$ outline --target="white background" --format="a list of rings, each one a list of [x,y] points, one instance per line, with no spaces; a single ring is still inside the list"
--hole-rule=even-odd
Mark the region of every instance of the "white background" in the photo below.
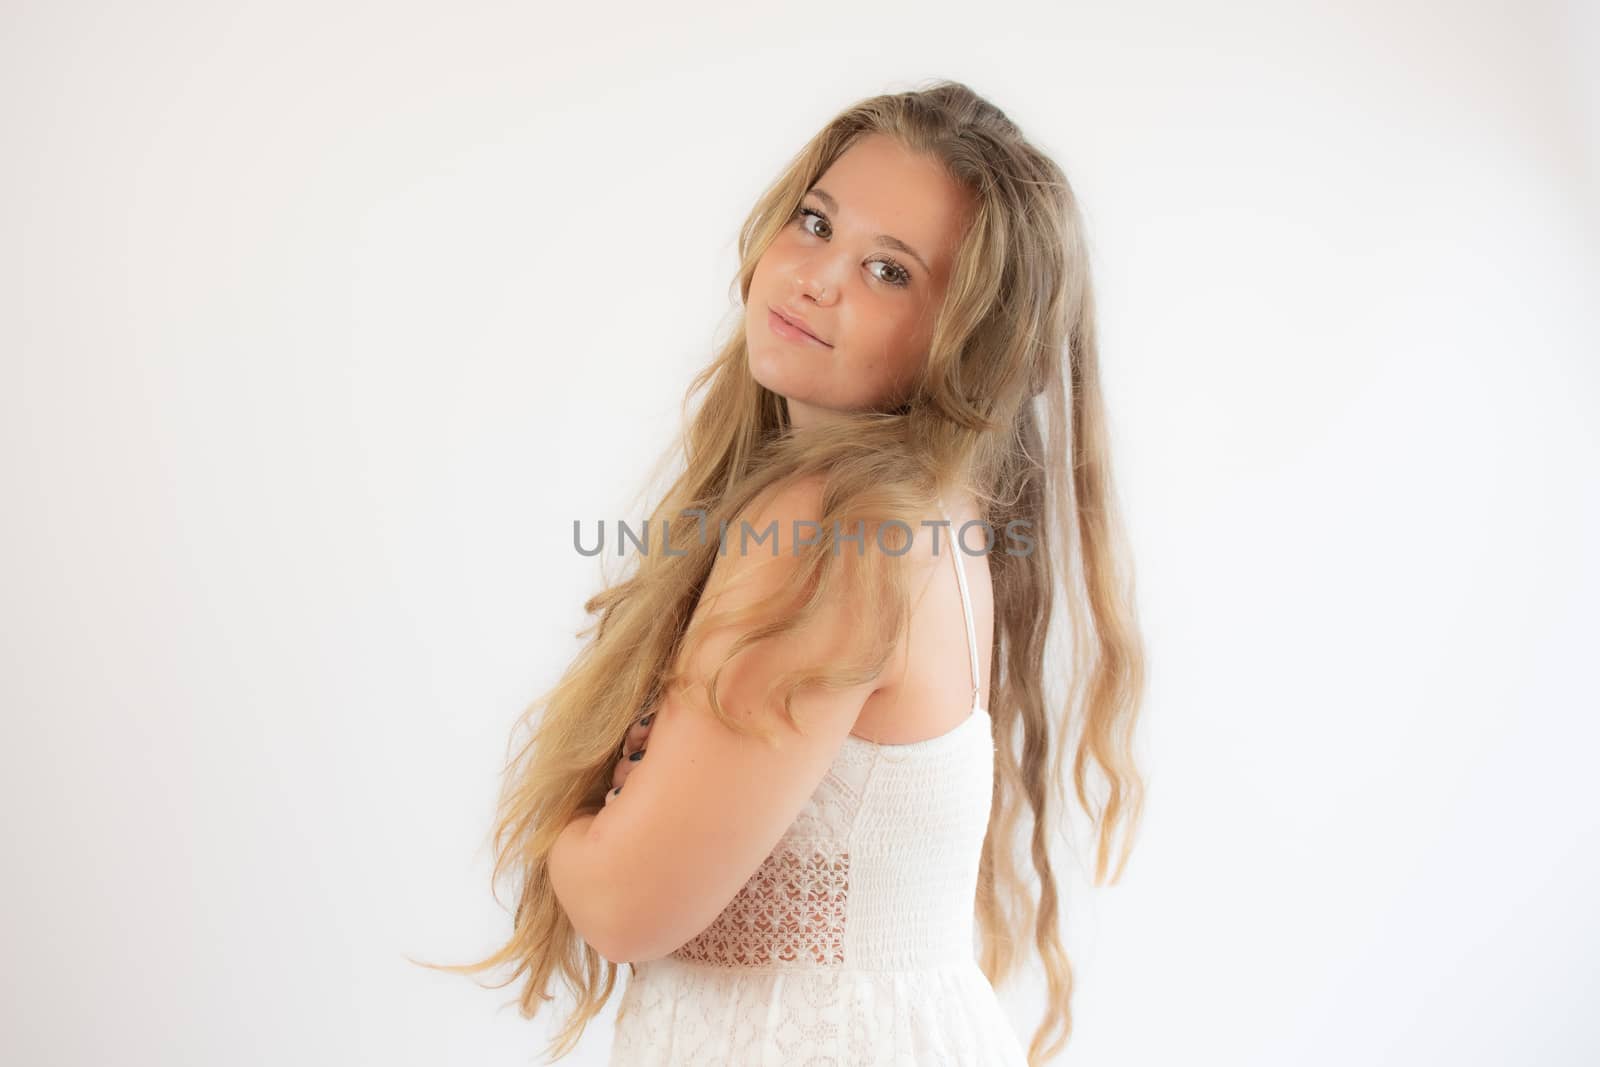
[[[556,10],[512,4],[8,3],[0,36],[0,445],[0,699],[3,703],[0,1059],[9,1064],[531,1064],[556,1018],[519,1019],[511,994],[412,966],[401,955],[466,962],[498,946],[510,917],[489,895],[487,830],[511,721],[569,660],[600,570],[571,549],[571,521],[641,517],[633,493],[675,433],[681,394],[735,314],[735,232],[758,193],[816,128],[857,98],[948,75],[990,96],[1067,169],[1091,228],[1118,481],[1135,545],[1151,676],[1141,743],[1152,786],[1144,835],[1120,886],[1067,885],[1077,1028],[1065,1065],[1589,1064],[1600,1058],[1596,726],[1600,234],[1596,9],[1586,4],[1350,3],[643,5]],[[1000,989],[1024,1039],[1039,1015],[1037,986]],[[615,1000],[568,1063],[604,1062]]]

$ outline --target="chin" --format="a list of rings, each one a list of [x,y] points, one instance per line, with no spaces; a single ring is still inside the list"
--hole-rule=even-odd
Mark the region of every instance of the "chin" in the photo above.
[[[756,382],[770,391],[787,396],[795,383],[786,380],[785,368],[781,359],[760,345],[750,344],[747,351],[748,369]]]

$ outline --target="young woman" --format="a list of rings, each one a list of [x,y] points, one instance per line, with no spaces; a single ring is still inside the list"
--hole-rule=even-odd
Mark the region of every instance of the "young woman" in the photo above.
[[[462,973],[515,964],[524,1015],[535,1014],[558,968],[578,1004],[546,1054],[564,1056],[612,992],[622,961],[633,971],[617,1012],[614,1064],[1040,1064],[1070,1036],[1072,975],[1059,935],[1059,898],[1047,846],[1066,813],[1066,757],[1077,798],[1097,830],[1096,883],[1104,883],[1118,836],[1117,881],[1138,825],[1142,788],[1130,747],[1144,682],[1142,652],[1108,462],[1087,254],[1079,211],[1063,173],[997,108],[957,82],[859,102],[826,124],[759,200],[740,233],[742,325],[692,387],[706,390],[685,440],[685,468],[649,520],[650,545],[630,577],[590,600],[592,638],[560,682],[521,721],[535,728],[508,766],[497,826],[495,878],[514,871],[521,892],[508,944]],[[1025,1055],[993,988],[1017,969],[1027,940],[1041,953],[1049,1008]],[[1044,692],[1059,576],[1069,639],[1059,707]],[[1027,812],[1032,879],[1019,872],[1017,826]]]

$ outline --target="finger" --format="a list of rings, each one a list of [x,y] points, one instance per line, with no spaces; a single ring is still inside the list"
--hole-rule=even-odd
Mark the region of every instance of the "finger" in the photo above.
[[[625,772],[630,769],[635,764],[644,758],[646,753],[646,747],[641,747],[631,751],[617,761],[617,767]]]
[[[607,804],[613,796],[618,794],[633,769],[643,757],[643,749],[636,753],[637,759],[624,757],[616,761],[613,767],[611,786],[607,793]]]
[[[626,737],[626,751],[629,753],[640,750],[645,744],[645,740],[649,735],[654,719],[653,713],[639,720],[635,720],[628,730]]]

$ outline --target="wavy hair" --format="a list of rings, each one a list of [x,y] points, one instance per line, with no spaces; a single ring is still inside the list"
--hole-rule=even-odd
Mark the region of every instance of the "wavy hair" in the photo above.
[[[846,570],[833,546],[840,526],[916,523],[949,490],[969,492],[992,530],[1025,522],[1034,542],[1027,554],[989,552],[995,621],[989,707],[997,750],[992,813],[981,856],[975,920],[981,936],[980,966],[996,987],[1017,971],[1027,939],[1039,951],[1049,996],[1027,1055],[1034,1066],[1062,1051],[1071,1035],[1073,974],[1061,937],[1059,892],[1049,849],[1054,831],[1070,825],[1065,768],[1070,757],[1073,791],[1095,834],[1094,885],[1118,882],[1137,835],[1144,792],[1132,745],[1144,686],[1144,655],[1136,618],[1132,569],[1112,485],[1087,246],[1077,201],[1063,173],[1002,111],[962,83],[947,80],[860,101],[829,120],[763,193],[740,229],[738,285],[744,303],[758,260],[829,165],[863,135],[885,134],[942,165],[974,202],[921,374],[890,409],[855,412],[814,427],[789,427],[785,400],[753,379],[741,321],[684,396],[683,466],[652,511],[647,529],[663,529],[671,550],[634,554],[632,571],[587,601],[586,643],[557,684],[525,710],[513,731],[495,823],[492,887],[509,877],[518,892],[511,933],[503,947],[476,964],[423,966],[465,974],[511,966],[502,987],[522,976],[521,1014],[535,1016],[557,970],[577,1002],[546,1054],[566,1056],[613,991],[619,970],[578,936],[552,890],[546,857],[571,818],[601,808],[623,735],[644,710],[686,681],[681,666],[718,617],[690,624],[719,547],[704,531],[736,527],[765,496],[800,478],[820,486],[822,537],[803,555],[787,589],[728,652],[722,667],[751,644],[801,625]],[[854,682],[881,669],[910,617],[906,559],[880,550],[849,561],[851,587],[867,591],[861,662],[819,665],[787,686]],[[1058,597],[1066,604],[1066,652],[1046,665]],[[714,676],[706,687],[713,710],[732,730],[752,728],[720,709]],[[1032,878],[1022,874],[1023,813]]]

